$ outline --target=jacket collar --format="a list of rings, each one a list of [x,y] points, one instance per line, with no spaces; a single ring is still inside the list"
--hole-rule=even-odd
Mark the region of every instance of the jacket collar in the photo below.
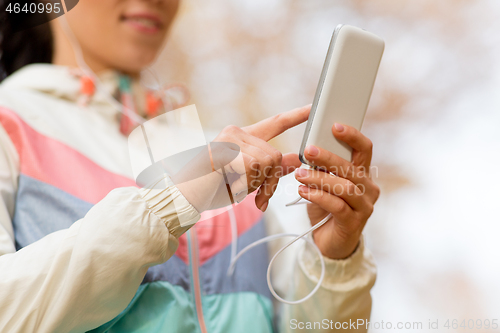
[[[77,69],[64,66],[60,66],[49,64],[32,64],[23,67],[5,79],[1,84],[13,89],[26,89],[38,91],[55,97],[76,103],[81,94],[81,83],[80,78],[81,72]],[[119,73],[115,71],[104,71],[98,75],[102,89],[96,90],[90,101],[90,106],[104,107],[109,110],[109,108],[113,109],[113,113],[120,113],[109,102],[109,94],[115,98],[119,96]],[[141,87],[138,82],[134,81],[132,85],[132,92],[139,105],[143,105],[145,91]],[[144,110],[138,110],[140,114],[144,114]]]
[[[32,64],[23,67],[5,79],[3,83],[12,88],[18,88],[36,90],[42,92],[64,99],[72,101],[76,101],[80,94],[80,80],[77,74],[77,69],[64,66],[60,66],[49,64]],[[118,89],[118,75],[116,72],[108,71],[102,73],[99,78],[107,92],[113,95],[117,93]],[[101,103],[106,100],[102,92],[97,91],[93,100],[94,102]]]

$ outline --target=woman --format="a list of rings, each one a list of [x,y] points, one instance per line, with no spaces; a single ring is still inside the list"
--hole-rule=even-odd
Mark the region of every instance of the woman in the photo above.
[[[264,278],[269,254],[262,246],[241,258],[232,277],[225,276],[230,256],[230,233],[229,224],[228,212],[205,220],[203,228],[190,228],[200,217],[204,206],[195,204],[196,198],[184,195],[174,186],[158,191],[135,187],[127,152],[127,135],[133,127],[130,120],[110,104],[106,93],[95,89],[95,84],[78,67],[74,50],[60,19],[24,32],[13,33],[9,27],[10,14],[2,24],[2,68],[5,79],[0,86],[0,300],[0,331],[5,332],[207,332],[286,332],[307,326],[306,322],[346,322],[369,318],[371,306],[370,290],[375,280],[375,264],[359,238],[380,191],[367,174],[347,173],[340,177],[298,169],[295,175],[302,184],[298,193],[313,203],[307,207],[311,223],[316,224],[330,212],[334,217],[314,233],[314,240],[326,260],[326,276],[320,289],[313,298],[299,305],[274,307]],[[146,103],[148,92],[136,83],[140,72],[152,62],[160,51],[180,0],[85,0],[65,15],[68,25],[80,47],[84,60],[109,92],[122,101],[129,100],[138,114],[145,117],[157,115],[152,103]],[[234,207],[238,223],[238,246],[244,246],[278,229],[278,224],[262,217],[280,175],[278,169],[292,170],[301,165],[296,154],[283,155],[267,143],[269,139],[307,119],[309,106],[282,114],[245,128],[229,126],[219,134],[218,141],[236,143],[252,160],[244,162],[246,169],[257,166],[262,172],[249,191],[259,190]],[[371,142],[355,129],[335,123],[331,133],[354,149],[352,164],[316,147],[307,147],[305,158],[331,171],[343,168],[369,169],[372,151]],[[315,286],[321,269],[317,258],[305,249],[275,270],[279,290],[290,299],[300,299]],[[366,191],[351,191],[355,185],[362,184]],[[291,276],[294,284],[287,289],[284,284]]]

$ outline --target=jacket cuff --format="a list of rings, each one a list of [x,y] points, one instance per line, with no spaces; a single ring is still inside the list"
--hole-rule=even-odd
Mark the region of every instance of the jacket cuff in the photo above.
[[[357,278],[370,276],[374,283],[376,272],[376,267],[372,256],[369,250],[365,247],[363,237],[361,237],[359,245],[353,254],[348,258],[340,260],[336,260],[323,256],[325,263],[325,275],[322,287],[333,290],[344,284],[352,284]],[[305,246],[299,254],[298,259],[300,268],[307,277],[317,284],[321,275],[321,263],[316,251],[309,246]]]
[[[196,209],[190,204],[178,189],[171,183],[163,189],[153,188],[140,188],[139,193],[146,202],[149,209],[155,215],[163,222],[164,222],[171,235],[178,238],[188,230],[200,219],[200,215]]]

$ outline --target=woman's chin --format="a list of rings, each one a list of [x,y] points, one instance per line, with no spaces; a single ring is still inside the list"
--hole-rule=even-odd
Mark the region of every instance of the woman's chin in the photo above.
[[[118,58],[110,59],[113,68],[128,74],[135,75],[140,73],[144,69],[152,64],[156,58],[158,52],[153,52],[146,50],[141,51],[137,51],[133,53],[128,54],[122,53],[118,62]]]

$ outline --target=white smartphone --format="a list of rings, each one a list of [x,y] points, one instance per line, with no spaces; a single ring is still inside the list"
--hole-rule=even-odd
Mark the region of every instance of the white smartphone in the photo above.
[[[350,162],[352,158],[352,149],[346,144],[336,139],[332,133],[332,126],[336,123],[348,125],[360,130],[362,125],[369,102],[382,56],[384,51],[385,43],[381,38],[360,28],[346,25],[338,25],[335,30],[329,48],[302,142],[299,154],[300,160],[304,163],[313,167],[315,166],[304,158],[304,149],[311,144],[332,152]]]

